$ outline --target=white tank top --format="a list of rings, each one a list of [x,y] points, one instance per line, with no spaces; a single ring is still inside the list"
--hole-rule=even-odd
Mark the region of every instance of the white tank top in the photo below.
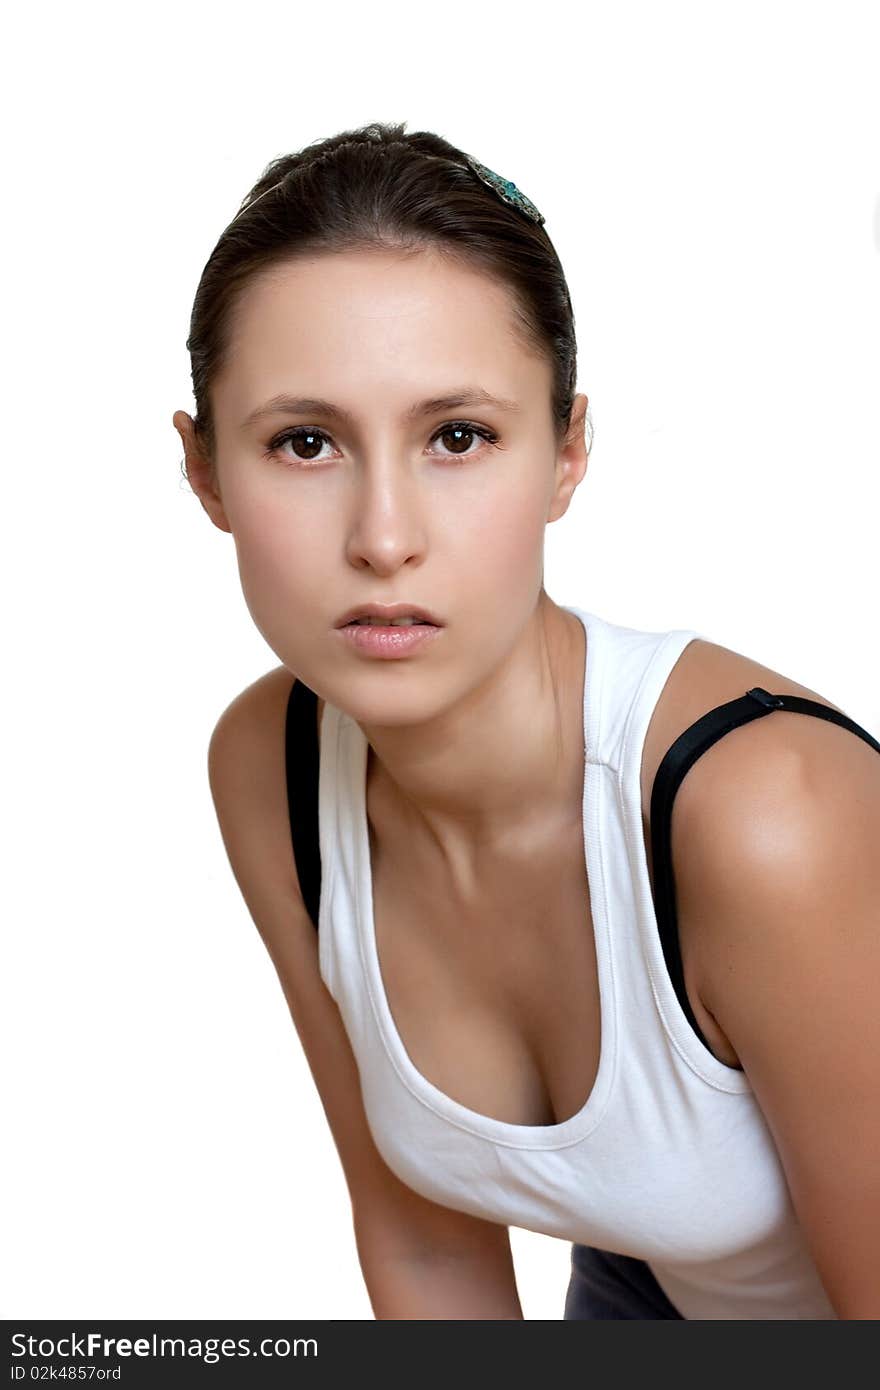
[[[340,1010],[359,1070],[367,1121],[378,1150],[399,1179],[430,1200],[491,1220],[645,1260],[672,1304],[686,1319],[831,1319],[836,1317],[806,1246],[775,1146],[744,1072],[719,1061],[691,1027],[665,965],[648,875],[642,825],[640,772],[647,725],[672,668],[697,631],[646,632],[610,623],[583,609],[565,606],[585,624],[587,639],[583,713],[585,747],[583,827],[601,1006],[601,1052],[595,1084],[583,1108],[562,1123],[534,1126],[509,1123],[474,1111],[443,1093],[415,1068],[395,1027],[381,979],[372,914],[372,882],[366,804],[367,740],[356,721],[327,702],[322,714],[318,793],[318,829],[322,875],[318,919],[320,974]]]

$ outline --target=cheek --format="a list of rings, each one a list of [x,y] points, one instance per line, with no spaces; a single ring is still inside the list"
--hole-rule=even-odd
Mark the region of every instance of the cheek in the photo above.
[[[512,470],[497,487],[475,489],[470,497],[464,499],[456,515],[445,519],[450,538],[450,550],[463,570],[480,570],[488,587],[490,574],[499,585],[522,585],[528,590],[535,575],[540,575],[543,563],[543,546],[549,501],[547,489],[531,470],[528,476],[516,476]]]
[[[327,569],[331,555],[326,535],[298,511],[279,504],[277,497],[260,500],[252,497],[231,508],[230,522],[235,545],[241,586],[246,605],[259,631],[284,664],[296,669],[298,632],[307,641],[308,627],[321,620],[327,606],[327,596],[332,590]]]

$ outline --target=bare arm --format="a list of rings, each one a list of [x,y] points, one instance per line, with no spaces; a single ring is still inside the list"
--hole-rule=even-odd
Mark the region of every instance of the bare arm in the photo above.
[[[523,1315],[515,1280],[507,1229],[499,1226],[497,1241],[486,1241],[484,1250],[439,1252],[435,1249],[409,1256],[393,1250],[385,1253],[382,1238],[358,1237],[360,1263],[376,1319],[522,1320]]]
[[[348,1187],[359,1262],[375,1315],[378,1319],[427,1319],[522,1318],[507,1228],[427,1200],[403,1183],[388,1167],[373,1142],[364,1111],[358,1070],[339,1010],[319,975],[317,934],[302,900],[290,838],[284,763],[284,715],[292,677],[282,667],[255,682],[225,710],[212,734],[208,762],[211,792],[230,865],[250,913],[274,965],[336,1145]]]
[[[714,961],[708,1005],[737,1052],[773,1136],[802,1228],[830,1302],[841,1319],[880,1319],[880,872],[880,754],[848,731],[793,713],[772,716],[745,755],[720,745],[717,761],[723,785],[736,786],[736,796],[718,796],[710,807],[691,794],[677,808],[677,860],[682,866],[682,895],[699,914]]]

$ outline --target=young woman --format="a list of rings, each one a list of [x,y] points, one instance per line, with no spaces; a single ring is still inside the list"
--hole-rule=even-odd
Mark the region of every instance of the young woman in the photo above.
[[[378,124],[346,132],[271,163],[213,249],[197,289],[189,340],[197,415],[175,412],[191,484],[214,524],[234,537],[245,602],[280,663],[230,703],[209,740],[210,785],[231,867],[277,971],[345,1169],[364,1280],[377,1318],[521,1318],[507,1230],[513,1224],[573,1242],[565,1318],[874,1318],[880,1316],[880,1009],[880,743],[820,694],[687,628],[646,633],[552,600],[543,587],[544,526],[564,515],[588,464],[586,395],[578,394],[572,301],[541,215],[517,188],[435,134]]]

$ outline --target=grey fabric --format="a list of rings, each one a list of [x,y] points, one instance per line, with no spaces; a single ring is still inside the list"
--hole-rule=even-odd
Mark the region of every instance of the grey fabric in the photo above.
[[[575,1243],[571,1251],[571,1274],[564,1305],[564,1319],[583,1319],[590,1320],[683,1318],[666,1296],[645,1262],[631,1257]]]

